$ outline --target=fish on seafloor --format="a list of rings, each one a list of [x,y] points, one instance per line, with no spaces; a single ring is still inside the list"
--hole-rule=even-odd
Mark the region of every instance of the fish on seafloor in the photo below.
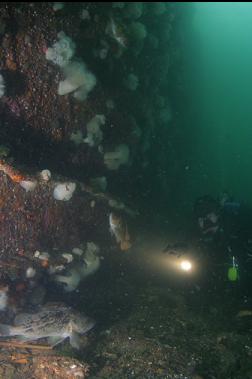
[[[94,321],[88,317],[75,310],[69,306],[61,303],[47,303],[39,308],[39,310],[35,313],[21,313],[16,316],[14,320],[14,325],[0,324],[0,337],[11,337],[16,336],[21,337],[22,340],[29,341],[37,340],[43,338],[47,338],[50,345],[54,346],[62,342],[69,337],[71,346],[77,349],[80,347],[80,342],[79,335],[82,335],[89,331],[94,325]]]
[[[123,220],[121,216],[117,215],[114,213],[110,213],[109,217],[110,231],[112,235],[116,238],[116,243],[120,244],[120,248],[122,251],[126,251],[130,249],[132,245],[131,246],[130,236],[128,230],[127,223]]]

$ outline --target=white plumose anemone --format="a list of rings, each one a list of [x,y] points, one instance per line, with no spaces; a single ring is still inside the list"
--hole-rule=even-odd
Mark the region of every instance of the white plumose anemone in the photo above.
[[[53,193],[54,199],[62,201],[67,201],[71,199],[76,188],[76,184],[72,182],[68,182],[70,183],[62,183],[57,185],[54,189]]]

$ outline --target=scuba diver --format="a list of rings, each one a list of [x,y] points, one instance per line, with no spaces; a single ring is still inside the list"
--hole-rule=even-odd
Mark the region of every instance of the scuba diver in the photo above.
[[[203,196],[197,199],[194,206],[194,215],[196,219],[197,227],[200,236],[200,240],[204,243],[212,243],[225,249],[230,253],[235,252],[241,259],[244,255],[244,251],[248,249],[250,244],[252,241],[252,210],[245,204],[236,201],[225,192],[221,197],[219,201],[208,195]]]
[[[234,200],[226,191],[219,199],[206,195],[196,199],[193,210],[194,218],[194,232],[189,228],[189,234],[185,240],[173,243],[166,244],[162,251],[165,254],[172,256],[180,261],[184,258],[196,263],[197,271],[195,276],[192,275],[191,285],[200,290],[203,288],[208,293],[223,295],[223,290],[238,295],[234,296],[244,301],[245,298],[250,299],[252,307],[252,210],[247,204]]]
[[[212,242],[217,237],[221,230],[220,219],[220,205],[215,199],[208,195],[206,195],[197,199],[194,205],[194,215],[196,219],[197,226],[197,230],[199,231],[202,241],[208,242]]]
[[[240,273],[241,284],[246,293],[249,295],[249,287],[251,286],[252,254],[252,210],[247,204],[235,201],[226,191],[218,200],[208,195],[200,197],[195,201],[194,208],[194,215],[198,238],[198,242],[202,252],[208,256],[209,264],[212,268],[212,272],[217,271],[219,276],[221,272],[227,274],[228,280],[234,282],[238,280],[238,273]]]

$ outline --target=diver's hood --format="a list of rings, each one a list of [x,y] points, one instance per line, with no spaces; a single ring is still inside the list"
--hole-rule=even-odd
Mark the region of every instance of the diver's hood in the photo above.
[[[205,218],[208,214],[213,213],[219,214],[219,204],[215,199],[208,195],[207,195],[197,199],[194,206],[194,212],[197,218],[201,217]]]

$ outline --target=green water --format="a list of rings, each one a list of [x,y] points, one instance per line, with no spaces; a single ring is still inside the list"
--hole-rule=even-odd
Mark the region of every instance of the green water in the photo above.
[[[30,312],[49,301],[65,303],[96,321],[96,327],[82,338],[81,350],[74,351],[67,341],[55,349],[55,353],[75,357],[90,365],[90,379],[252,379],[251,299],[252,215],[252,183],[250,167],[252,156],[252,3],[140,3],[82,3],[1,3],[0,8],[0,259],[2,271],[0,285],[0,323],[13,325],[15,314]],[[211,199],[205,205],[206,214],[193,212],[194,201],[201,195],[219,196],[224,189],[234,195],[233,212]],[[1,355],[0,378],[29,378],[21,372],[27,365],[20,365],[18,374],[6,375],[9,369]],[[28,183],[36,185],[33,189],[26,191]],[[3,295],[10,296],[10,303]]]
[[[187,180],[188,196],[193,198],[197,194],[208,193],[217,194],[221,191],[227,189],[238,198],[251,203],[252,182],[251,178],[252,140],[252,44],[251,40],[252,30],[252,3],[218,3],[213,3],[194,3],[192,21],[188,24],[185,38],[186,50],[186,78],[191,99],[190,130],[189,137],[194,146],[189,160],[191,160],[190,171]]]

